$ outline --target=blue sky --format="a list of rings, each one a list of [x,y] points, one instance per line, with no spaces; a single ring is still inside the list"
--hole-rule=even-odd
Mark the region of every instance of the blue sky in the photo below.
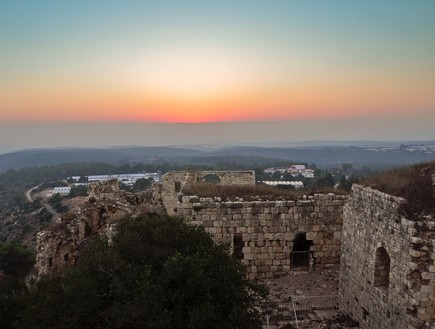
[[[0,7],[0,121],[2,125],[26,128],[32,125],[104,123],[108,124],[174,122],[198,123],[209,122],[318,122],[360,122],[362,132],[366,122],[385,122],[386,137],[399,138],[395,130],[415,131],[416,140],[428,136],[427,132],[435,123],[435,1],[230,1],[46,1],[1,1]],[[394,127],[388,124],[388,117],[395,117]]]

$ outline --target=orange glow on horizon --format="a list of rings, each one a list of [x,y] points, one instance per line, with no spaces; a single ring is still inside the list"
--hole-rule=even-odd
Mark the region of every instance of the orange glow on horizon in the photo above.
[[[213,89],[205,86],[195,94],[193,91],[200,80],[182,90],[190,90],[184,98],[181,92],[176,92],[176,84],[172,84],[172,89],[164,90],[163,85],[158,88],[150,89],[121,84],[117,85],[103,85],[93,82],[75,81],[58,85],[54,90],[51,83],[41,87],[19,85],[12,85],[0,90],[0,121],[75,121],[84,122],[89,121],[122,122],[192,122],[264,121],[310,119],[355,118],[386,113],[400,113],[401,109],[410,108],[433,108],[435,101],[431,92],[422,88],[412,88],[406,83],[399,81],[387,84],[382,79],[370,84],[366,81],[375,81],[372,76],[365,79],[349,81],[348,77],[338,77],[333,81],[326,79],[315,79],[302,80],[297,84],[291,81],[276,80],[263,85],[257,83],[235,84],[228,88],[218,88],[214,94]],[[22,96],[20,88],[27,88],[26,96]],[[218,83],[225,85],[223,77]]]

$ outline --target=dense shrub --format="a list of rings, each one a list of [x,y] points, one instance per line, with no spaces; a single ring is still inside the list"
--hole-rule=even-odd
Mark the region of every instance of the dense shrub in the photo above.
[[[435,161],[416,165],[387,171],[367,178],[363,182],[364,185],[374,188],[388,194],[405,198],[407,202],[405,209],[410,216],[414,216],[414,214],[427,213],[435,213],[434,190],[432,177],[435,173]]]
[[[202,227],[186,225],[181,219],[166,217],[146,217],[127,221],[118,227],[118,232],[111,246],[102,240],[95,241],[85,254],[81,256],[77,265],[65,273],[62,277],[46,278],[39,283],[29,296],[26,309],[22,315],[18,328],[70,329],[105,328],[135,329],[144,328],[166,329],[173,328],[183,329],[208,328],[262,328],[258,313],[253,307],[258,298],[266,294],[263,287],[247,280],[244,267],[234,258],[228,254],[225,246],[215,244]]]

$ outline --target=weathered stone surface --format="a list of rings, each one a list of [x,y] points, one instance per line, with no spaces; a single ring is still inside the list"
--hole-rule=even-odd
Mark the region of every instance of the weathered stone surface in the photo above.
[[[119,189],[118,183],[116,180],[90,184],[88,188],[89,200],[77,214],[68,214],[52,225],[51,228],[38,233],[37,238],[35,271],[31,277],[27,279],[31,282],[39,279],[41,275],[59,273],[75,263],[77,256],[86,244],[95,236],[103,236],[110,241],[116,229],[116,225],[122,218],[139,213],[162,213],[160,188],[157,186],[149,195],[133,195]]]
[[[354,185],[350,199],[344,209],[341,252],[340,287],[340,307],[359,322],[362,328],[370,329],[387,328],[422,328],[425,322],[435,320],[434,304],[435,300],[435,286],[434,273],[430,273],[433,268],[433,260],[430,256],[433,251],[433,240],[434,232],[430,227],[434,220],[416,223],[407,219],[401,211],[401,206],[407,201],[366,187]],[[383,258],[381,250],[385,251],[388,256]]]
[[[291,255],[294,245],[295,235],[302,232],[306,234],[306,239],[313,242],[310,248],[310,256],[314,269],[338,267],[340,250],[340,241],[343,218],[343,210],[327,205],[335,202],[341,204],[346,202],[347,196],[330,194],[325,196],[319,195],[309,200],[289,201],[271,201],[219,202],[215,199],[201,201],[201,206],[197,205],[194,217],[185,210],[195,206],[192,201],[196,198],[180,198],[175,211],[178,215],[183,216],[187,221],[202,225],[214,237],[216,241],[220,241],[220,237],[212,227],[222,227],[222,233],[227,234],[230,243],[233,248],[235,236],[241,233],[241,252],[249,274],[254,278],[263,278],[270,277],[279,272],[281,275],[293,269],[291,262]],[[271,266],[275,260],[279,260],[279,265],[285,267],[279,269],[275,266]],[[213,216],[213,226],[210,221],[209,216]],[[210,208],[210,202],[213,202],[214,208]],[[278,218],[273,217],[281,212]],[[314,209],[319,210],[313,215]],[[268,266],[266,261],[272,262]]]
[[[164,176],[163,183],[154,185],[148,197],[126,196],[112,183],[102,186],[92,186],[90,192],[94,200],[71,218],[63,220],[52,229],[38,233],[36,275],[59,272],[73,264],[82,247],[93,235],[104,235],[110,240],[116,229],[116,223],[127,214],[150,212],[183,216],[191,224],[204,226],[216,242],[228,244],[247,268],[249,279],[262,279],[285,274],[294,269],[291,258],[299,232],[304,233],[307,241],[312,243],[309,249],[311,269],[326,269],[340,265],[340,306],[343,311],[350,314],[365,329],[416,328],[435,328],[435,221],[429,214],[418,221],[410,221],[402,211],[406,200],[354,184],[351,197],[330,193],[303,197],[299,200],[261,201],[244,201],[239,198],[234,201],[226,201],[219,197],[200,197],[182,195],[182,185],[214,172],[173,172]],[[254,172],[219,172],[222,184],[255,184]]]

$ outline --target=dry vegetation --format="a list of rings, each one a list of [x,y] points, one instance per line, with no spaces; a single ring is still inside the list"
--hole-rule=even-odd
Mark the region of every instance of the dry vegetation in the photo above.
[[[237,198],[241,198],[246,201],[263,200],[295,200],[300,199],[303,195],[312,194],[305,191],[286,190],[265,185],[219,185],[208,183],[201,183],[203,182],[189,185],[183,188],[183,193],[187,195],[195,195],[201,197],[213,197],[217,196],[222,198],[224,200],[234,200]],[[328,191],[316,191],[316,193],[327,193],[332,192],[338,194],[342,194],[346,192],[330,189],[326,190]]]
[[[258,185],[254,186],[250,185],[218,185],[210,183],[205,183],[202,182],[193,184],[184,187],[183,193],[187,195],[195,195],[201,197],[213,197],[217,196],[222,198],[224,200],[233,200],[237,197],[242,198],[247,201],[260,199],[267,200],[288,199],[295,200],[303,194],[295,191],[284,190],[264,185]]]
[[[364,180],[363,184],[381,191],[388,194],[404,198],[408,201],[405,209],[410,216],[417,214],[435,214],[435,196],[432,175],[435,174],[435,161],[425,163],[398,169],[390,170],[368,178]]]

